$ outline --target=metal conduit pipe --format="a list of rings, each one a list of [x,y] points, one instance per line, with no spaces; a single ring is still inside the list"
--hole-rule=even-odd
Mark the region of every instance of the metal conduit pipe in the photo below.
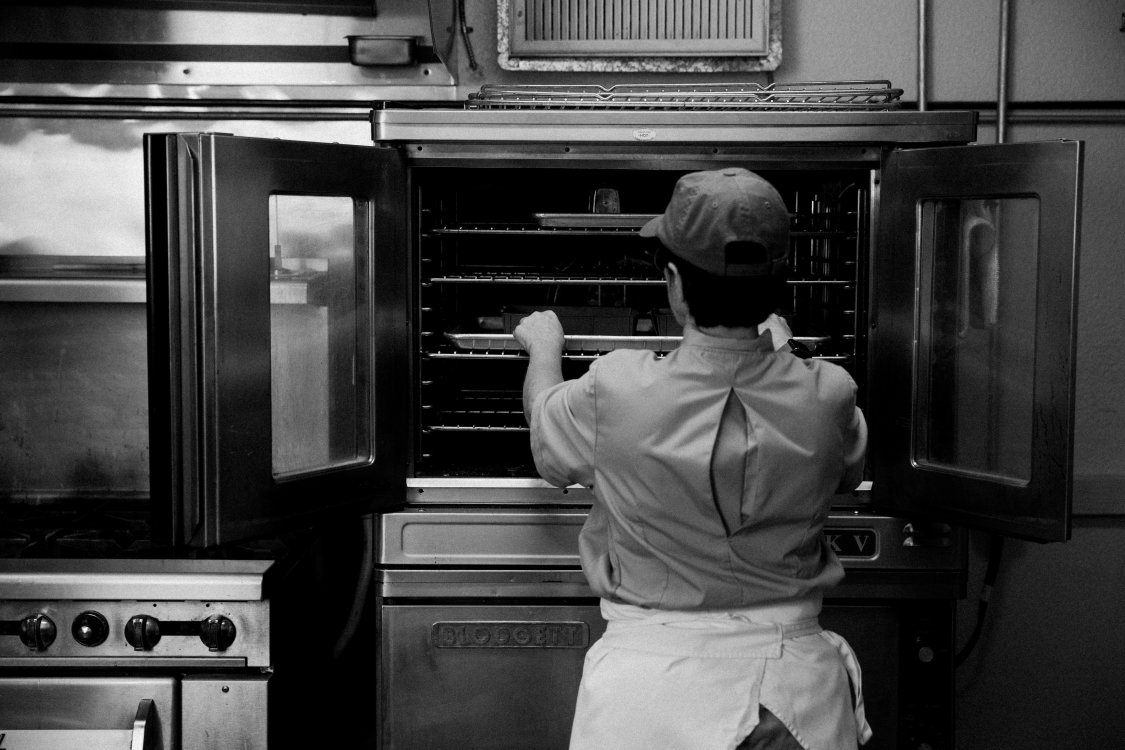
[[[1006,143],[1008,97],[1008,56],[1010,12],[1009,5],[1009,0],[1000,0],[1000,6],[997,93],[997,143]]]
[[[927,92],[926,88],[927,68],[927,0],[918,0],[917,21],[917,94],[918,110],[924,112],[927,108]]]

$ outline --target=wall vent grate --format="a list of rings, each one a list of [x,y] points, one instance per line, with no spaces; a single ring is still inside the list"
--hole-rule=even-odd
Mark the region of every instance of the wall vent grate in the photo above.
[[[764,57],[770,54],[770,0],[507,0],[510,53],[513,57]]]

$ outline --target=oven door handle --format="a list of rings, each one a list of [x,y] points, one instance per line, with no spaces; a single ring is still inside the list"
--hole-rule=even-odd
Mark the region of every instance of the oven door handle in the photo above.
[[[6,730],[0,731],[0,748],[30,748],[36,750],[65,750],[79,746],[86,750],[123,750],[127,747],[131,750],[164,750],[161,728],[154,699],[141,699],[131,729],[48,729]]]
[[[157,717],[156,707],[154,699],[145,698],[141,700],[133,723],[132,736],[129,750],[163,750],[163,745],[159,721]]]

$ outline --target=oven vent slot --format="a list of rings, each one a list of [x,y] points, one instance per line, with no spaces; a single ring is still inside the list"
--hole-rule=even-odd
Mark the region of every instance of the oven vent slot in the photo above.
[[[769,52],[769,0],[619,0],[510,0],[511,53],[516,56],[564,57],[585,56],[766,56]]]

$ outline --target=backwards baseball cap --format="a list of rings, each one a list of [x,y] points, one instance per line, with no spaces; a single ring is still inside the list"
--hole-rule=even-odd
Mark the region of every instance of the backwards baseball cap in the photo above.
[[[786,268],[789,249],[789,214],[782,198],[772,185],[756,174],[739,166],[715,170],[690,173],[679,178],[665,212],[646,223],[640,230],[640,236],[658,238],[669,251],[701,269],[717,276],[744,277],[777,274]]]

